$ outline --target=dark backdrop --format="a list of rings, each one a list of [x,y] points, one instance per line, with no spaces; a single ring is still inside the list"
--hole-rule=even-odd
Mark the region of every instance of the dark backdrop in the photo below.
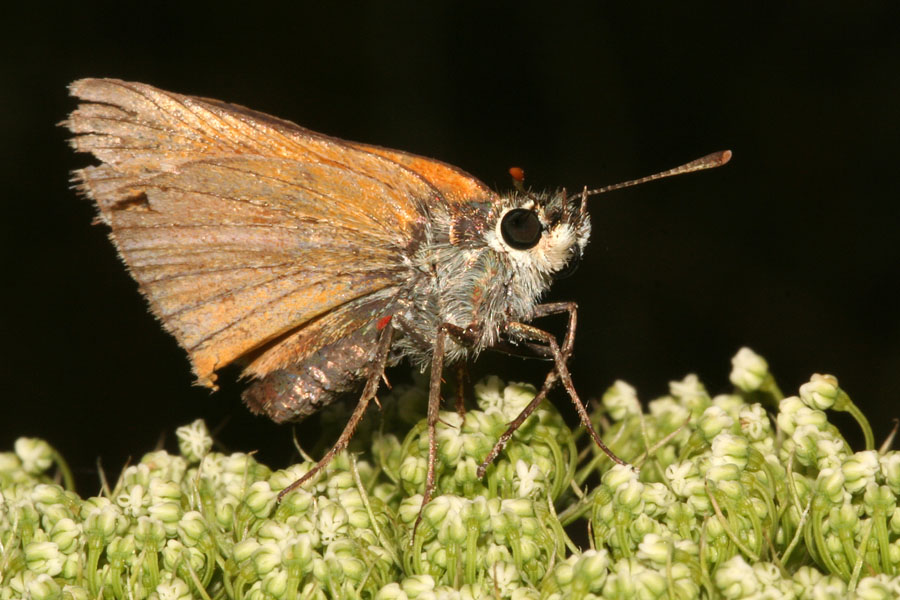
[[[508,186],[507,167],[523,166],[534,187],[602,185],[664,169],[714,150],[732,148],[735,159],[724,169],[659,182],[605,196],[593,202],[594,237],[578,274],[554,287],[551,299],[577,299],[582,310],[573,374],[584,396],[596,396],[618,377],[634,383],[644,401],[666,392],[667,381],[695,371],[714,393],[728,390],[729,357],[745,344],[768,358],[785,391],[791,393],[814,372],[831,372],[873,419],[879,441],[888,433],[900,393],[898,146],[900,142],[900,39],[896,4],[849,3],[839,10],[812,3],[660,3],[651,10],[598,1],[549,11],[544,3],[310,3],[129,6],[74,2],[8,18],[4,25],[0,103],[4,203],[3,384],[0,447],[8,449],[16,435],[45,436],[73,461],[86,493],[97,487],[92,472],[97,455],[114,474],[131,452],[137,457],[173,427],[201,416],[224,426],[220,436],[234,450],[262,449],[266,460],[283,465],[290,452],[290,430],[248,415],[231,372],[217,395],[193,386],[187,359],[150,315],[100,227],[90,225],[94,209],[68,189],[68,171],[88,161],[66,148],[64,131],[54,126],[73,106],[64,86],[76,77],[107,76],[143,81],[165,89],[237,102],[340,137],[413,151],[460,166],[493,186]],[[542,364],[486,355],[481,368],[538,382]]]

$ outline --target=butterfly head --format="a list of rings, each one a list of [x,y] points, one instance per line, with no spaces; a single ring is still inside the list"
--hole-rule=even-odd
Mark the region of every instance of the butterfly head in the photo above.
[[[590,236],[591,226],[584,202],[580,196],[571,197],[561,191],[541,194],[522,193],[515,194],[500,206],[493,230],[486,233],[488,244],[495,250],[505,254],[510,262],[542,277],[558,279],[568,276],[575,270]]]

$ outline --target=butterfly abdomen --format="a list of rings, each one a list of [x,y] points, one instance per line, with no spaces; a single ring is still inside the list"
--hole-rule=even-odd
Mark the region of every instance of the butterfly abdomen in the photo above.
[[[256,414],[264,414],[277,422],[300,421],[329,404],[345,393],[357,391],[372,367],[377,346],[374,340],[377,334],[374,328],[367,327],[319,350],[305,361],[294,366],[273,371],[250,386],[242,395],[245,404]]]

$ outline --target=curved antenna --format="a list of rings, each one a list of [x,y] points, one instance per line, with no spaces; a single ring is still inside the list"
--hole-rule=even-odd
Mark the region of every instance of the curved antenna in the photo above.
[[[724,150],[709,154],[705,156],[674,168],[648,176],[591,190],[585,190],[582,194],[583,198],[590,196],[637,185],[664,178],[722,166],[728,162],[732,156],[731,150]]]
[[[637,185],[664,178],[722,166],[728,162],[732,156],[731,150],[724,150],[709,154],[680,166],[648,176],[591,190],[585,187],[581,195],[580,213],[587,213],[587,201],[589,196],[595,195]]]

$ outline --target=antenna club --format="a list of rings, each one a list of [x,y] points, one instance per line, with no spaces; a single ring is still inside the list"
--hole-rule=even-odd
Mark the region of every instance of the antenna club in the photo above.
[[[677,167],[648,176],[583,192],[582,196],[585,197],[634,186],[664,178],[718,167],[728,163],[732,156],[732,152],[729,149],[709,154],[700,158]]]

